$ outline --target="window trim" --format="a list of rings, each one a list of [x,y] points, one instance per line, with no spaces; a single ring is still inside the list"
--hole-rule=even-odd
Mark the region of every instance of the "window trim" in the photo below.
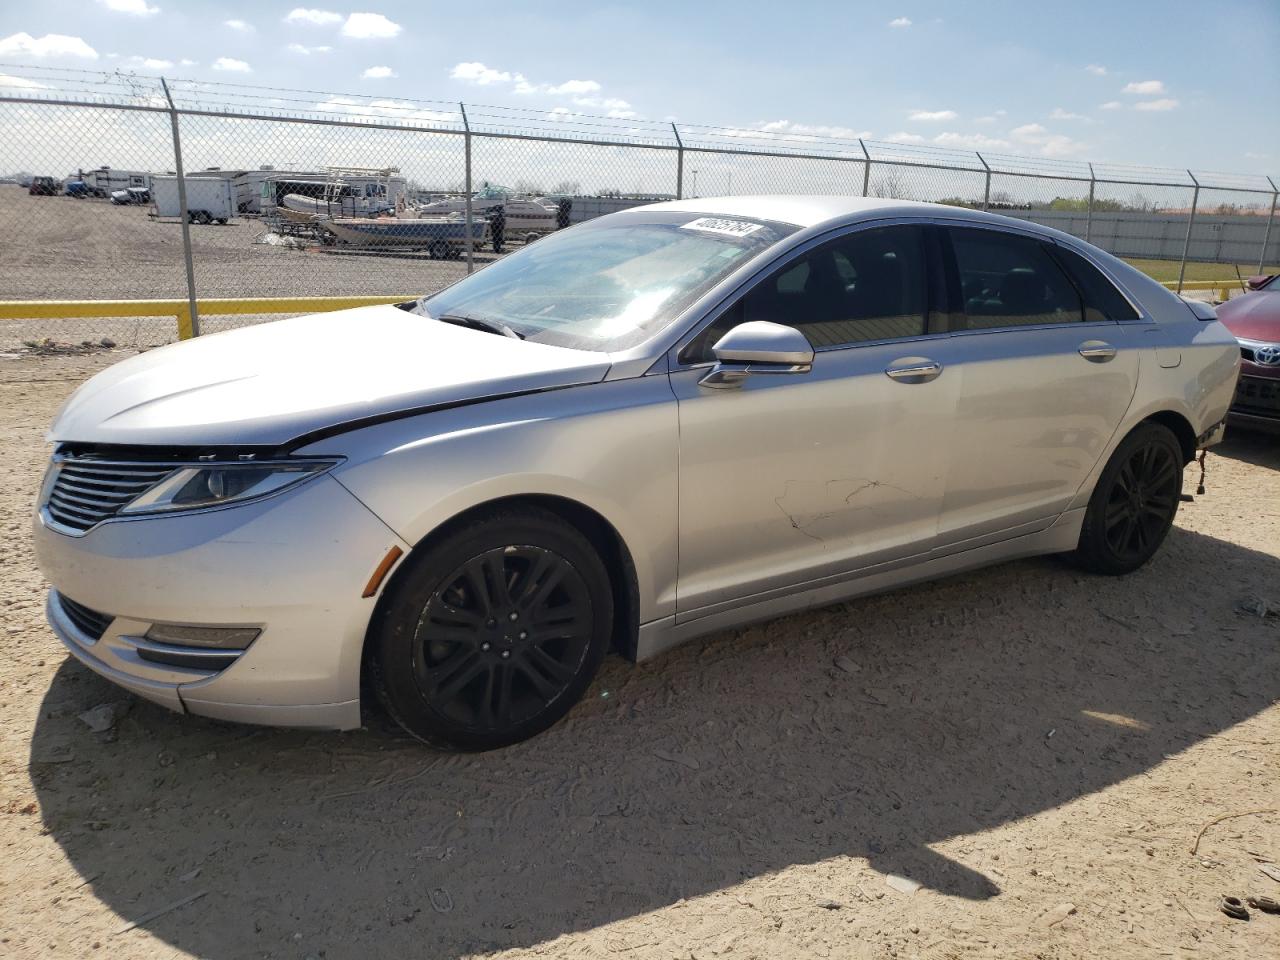
[[[920,334],[907,337],[885,338],[832,346],[814,347],[815,355],[894,343],[909,343],[951,336],[951,330],[931,330],[936,284],[933,279],[935,269],[934,246],[930,239],[931,228],[937,225],[935,221],[918,217],[895,217],[840,226],[804,242],[764,265],[730,292],[685,332],[667,352],[669,372],[706,368],[715,364],[714,360],[685,361],[681,355],[704,330],[733,308],[760,284],[789,268],[796,261],[821,247],[869,230],[906,226],[919,228],[921,232],[921,251],[926,276],[925,303],[926,330]]]
[[[1128,304],[1137,316],[1133,319],[1106,321],[1120,324],[1149,323],[1155,323],[1153,319],[1140,303],[1133,298],[1122,285],[1113,278],[1109,271],[1091,257],[1088,252],[1057,238],[1044,238],[1045,242],[1061,248],[1081,258],[1107,281]],[[1067,271],[1069,277],[1071,272]]]

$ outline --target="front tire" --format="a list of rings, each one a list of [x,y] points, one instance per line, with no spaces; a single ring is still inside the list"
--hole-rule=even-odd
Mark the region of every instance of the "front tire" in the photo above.
[[[1156,423],[1146,423],[1139,426],[1122,441],[1104,468],[1090,500],[1082,527],[1078,548],[1073,556],[1078,565],[1092,572],[1109,575],[1123,575],[1138,569],[1154,556],[1171,528],[1181,498],[1184,460],[1179,441],[1167,427]]]
[[[611,583],[599,556],[584,535],[549,511],[527,508],[498,510],[466,523],[413,554],[389,591],[375,636],[370,668],[377,692],[390,713],[410,734],[432,744],[466,750],[489,750],[526,739],[553,725],[583,696],[608,648],[613,619]]]

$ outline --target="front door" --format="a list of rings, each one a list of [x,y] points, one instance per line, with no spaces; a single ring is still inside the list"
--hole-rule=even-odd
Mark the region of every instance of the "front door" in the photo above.
[[[950,422],[960,381],[948,368],[949,336],[929,333],[930,286],[923,230],[915,225],[856,230],[790,259],[733,304],[683,350],[671,379],[679,404],[680,439],[678,620],[710,615],[750,597],[760,599],[818,581],[840,579],[861,568],[928,552],[935,539],[948,462]],[[698,383],[708,372],[711,345],[731,326],[750,320],[768,320],[799,328],[818,351],[807,373],[751,375],[736,389],[711,389]],[[903,376],[901,368],[937,363],[939,371]]]

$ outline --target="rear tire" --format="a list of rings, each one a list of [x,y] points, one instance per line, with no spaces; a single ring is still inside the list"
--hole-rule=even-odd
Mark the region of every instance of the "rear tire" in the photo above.
[[[1184,462],[1181,446],[1171,430],[1159,423],[1145,423],[1134,429],[1120,444],[1102,471],[1087,508],[1078,546],[1072,558],[1081,567],[1092,572],[1107,575],[1123,575],[1138,569],[1154,556],[1171,528],[1181,498]]]
[[[410,734],[431,744],[465,750],[492,750],[530,737],[553,725],[583,696],[609,647],[613,618],[611,585],[604,566],[588,539],[553,513],[537,508],[498,509],[447,532],[440,540],[415,550],[389,590],[373,639],[370,673],[379,696],[393,718]]]

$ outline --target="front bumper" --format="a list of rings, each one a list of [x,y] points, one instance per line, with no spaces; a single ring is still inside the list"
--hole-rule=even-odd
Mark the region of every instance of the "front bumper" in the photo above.
[[[34,533],[37,562],[58,595],[114,618],[98,639],[88,634],[51,593],[47,611],[51,627],[75,657],[105,678],[169,709],[239,722],[348,729],[359,725],[360,662],[365,632],[376,599],[360,596],[372,573],[391,547],[409,547],[333,478],[324,475],[275,497],[224,509],[106,521],[79,538],[56,532],[38,515]],[[223,669],[198,669],[151,662],[139,656],[135,642],[155,623],[221,627],[255,627],[262,631],[246,651]]]
[[[1253,371],[1264,369],[1245,362],[1237,384],[1235,396],[1228,414],[1228,424],[1248,429],[1280,432],[1280,377],[1267,369],[1267,375],[1259,376]]]

